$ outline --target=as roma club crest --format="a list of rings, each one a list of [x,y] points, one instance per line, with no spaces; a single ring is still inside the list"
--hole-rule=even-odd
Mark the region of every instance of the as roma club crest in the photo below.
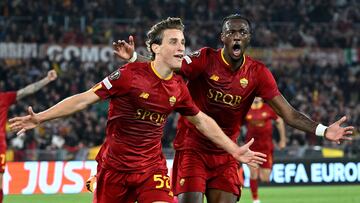
[[[120,76],[120,71],[118,70],[116,71],[110,74],[112,75],[109,76],[109,80],[115,80],[119,78]]]
[[[242,88],[246,88],[248,84],[248,80],[246,78],[242,78],[241,80],[240,78],[240,84]]]
[[[171,96],[169,99],[169,102],[171,106],[175,106],[174,105],[176,102],[176,97],[175,96]]]

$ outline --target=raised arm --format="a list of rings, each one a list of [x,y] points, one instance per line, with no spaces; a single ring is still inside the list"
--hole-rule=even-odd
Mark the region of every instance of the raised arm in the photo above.
[[[48,72],[46,77],[45,77],[39,81],[31,84],[21,89],[16,92],[17,94],[16,99],[17,101],[23,98],[36,92],[57,78],[57,74],[55,70],[52,70],[48,71]]]
[[[351,140],[351,137],[347,137],[353,134],[354,126],[341,127],[340,125],[347,121],[345,116],[340,119],[332,124],[328,127],[318,123],[312,120],[303,114],[293,108],[286,100],[282,95],[278,95],[272,99],[267,101],[268,103],[278,115],[282,117],[286,123],[293,127],[306,132],[314,133],[318,136],[323,136],[327,139],[338,143],[343,140]]]
[[[141,62],[145,62],[150,61],[150,58],[144,57],[146,56],[138,55],[135,51],[135,45],[133,36],[130,35],[129,38],[129,42],[127,42],[124,40],[118,40],[117,42],[113,42],[114,54],[119,58],[123,60],[125,60],[129,62],[136,62],[134,61]]]
[[[281,149],[285,148],[286,144],[286,138],[285,125],[283,119],[280,117],[279,117],[275,120],[275,124],[278,130],[280,137],[279,144],[279,148]]]
[[[188,116],[186,117],[191,123],[195,125],[198,130],[216,144],[232,155],[237,160],[255,167],[257,167],[257,164],[261,164],[266,161],[264,158],[266,155],[258,152],[254,152],[249,149],[250,145],[253,143],[253,139],[246,144],[240,147],[227,136],[221,129],[213,119],[202,112],[200,112],[194,116]]]
[[[39,113],[34,113],[31,107],[28,108],[29,115],[20,117],[16,117],[9,120],[10,124],[10,129],[13,131],[18,131],[18,135],[23,133],[27,130],[32,129],[39,125],[39,124],[49,120],[67,116],[84,109],[89,105],[97,102],[100,98],[94,93],[92,89],[87,91],[67,98],[48,109]]]

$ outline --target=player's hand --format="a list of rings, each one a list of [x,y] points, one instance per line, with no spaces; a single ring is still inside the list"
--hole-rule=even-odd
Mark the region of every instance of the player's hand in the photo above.
[[[281,150],[285,148],[286,146],[286,140],[280,140],[278,144],[279,149]]]
[[[113,53],[118,57],[121,59],[125,60],[129,60],[133,55],[135,49],[135,45],[133,36],[130,35],[129,38],[129,42],[127,42],[124,40],[118,40],[117,42],[113,42],[113,46],[114,50]]]
[[[29,115],[20,117],[16,117],[9,120],[10,125],[9,126],[11,131],[17,131],[17,135],[23,135],[27,130],[32,129],[36,127],[40,124],[40,121],[37,115],[33,112],[32,107],[29,107],[28,110]]]
[[[55,81],[53,80],[57,79],[57,74],[55,70],[52,70],[48,71],[47,75],[47,79],[50,81]]]
[[[249,147],[253,144],[254,141],[253,137],[249,142],[242,146],[238,148],[238,149],[233,156],[234,156],[234,158],[243,163],[245,163],[253,167],[257,167],[257,166],[262,164],[262,163],[266,162],[266,156],[265,154],[258,152],[251,151]]]
[[[86,187],[89,192],[93,193],[96,188],[96,176],[94,175],[92,176],[90,176],[88,180],[86,182]]]
[[[350,138],[349,136],[353,134],[354,128],[353,126],[341,127],[342,124],[347,120],[346,116],[343,116],[342,118],[332,124],[326,129],[324,137],[329,140],[332,141],[336,141],[339,145],[341,141],[346,140],[352,140],[351,136]]]

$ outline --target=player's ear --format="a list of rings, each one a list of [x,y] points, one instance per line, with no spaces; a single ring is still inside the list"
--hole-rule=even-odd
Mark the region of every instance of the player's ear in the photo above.
[[[154,43],[154,44],[151,45],[151,48],[154,53],[157,54],[159,53],[160,47],[159,45]]]

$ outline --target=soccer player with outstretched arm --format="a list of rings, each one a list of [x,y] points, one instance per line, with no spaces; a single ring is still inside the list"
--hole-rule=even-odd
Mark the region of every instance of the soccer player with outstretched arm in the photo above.
[[[57,78],[56,70],[50,70],[47,74],[47,76],[42,79],[23,88],[19,90],[15,91],[0,92],[0,203],[2,202],[3,198],[2,182],[3,178],[3,174],[5,170],[5,165],[6,163],[5,156],[7,148],[6,139],[6,135],[5,128],[7,117],[9,107],[16,102],[29,95],[33,94]]]
[[[183,33],[183,24],[179,18],[169,18],[154,25],[148,33],[147,44],[153,55],[152,61],[141,63],[129,63],[120,68],[89,90],[65,99],[51,108],[39,113],[34,113],[29,106],[29,116],[12,118],[10,127],[20,133],[33,128],[46,121],[61,117],[67,116],[83,109],[101,99],[109,99],[110,101],[106,131],[106,139],[97,157],[98,165],[97,176],[97,184],[94,194],[94,202],[101,203],[119,202],[124,203],[137,202],[141,203],[162,202],[173,202],[173,194],[170,188],[170,180],[167,174],[166,160],[161,149],[161,139],[165,122],[169,114],[174,110],[178,112],[200,132],[226,151],[237,160],[253,165],[260,164],[265,160],[263,154],[248,150],[253,140],[241,147],[227,137],[213,119],[201,112],[192,100],[189,92],[181,76],[174,74],[173,70],[180,68],[184,54],[185,46],[185,41]]]
[[[346,120],[345,116],[328,127],[312,120],[291,106],[279,91],[273,76],[267,67],[262,63],[246,55],[245,52],[251,40],[252,30],[250,21],[244,16],[234,14],[223,19],[222,24],[221,40],[223,44],[223,48],[215,49],[205,47],[184,58],[180,71],[181,74],[188,78],[188,87],[193,100],[200,110],[213,118],[231,140],[235,141],[239,134],[239,130],[253,101],[256,96],[263,98],[279,116],[283,118],[286,123],[295,128],[321,136],[329,140],[337,142],[352,139],[347,136],[352,134],[353,126],[340,127]],[[202,203],[204,194],[206,194],[208,203],[225,202],[229,203],[234,202],[240,197],[241,187],[238,175],[239,163],[207,138],[191,123],[182,116],[178,123],[174,146],[176,151],[173,169],[173,187],[180,203]],[[120,40],[114,44],[114,53],[121,58],[133,61],[138,60],[149,60],[144,57],[138,56],[134,50],[133,38],[129,37],[130,43]]]

